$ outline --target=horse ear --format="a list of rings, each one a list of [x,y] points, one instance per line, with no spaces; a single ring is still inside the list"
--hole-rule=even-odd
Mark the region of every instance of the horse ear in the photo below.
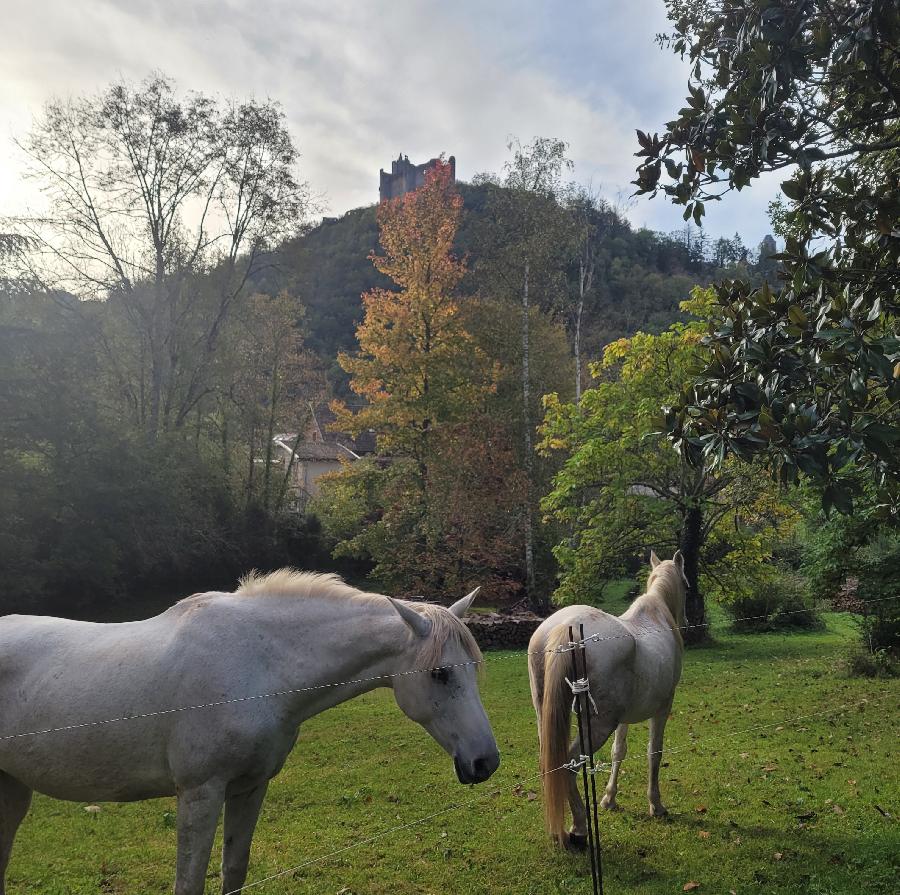
[[[480,585],[467,595],[459,600],[449,607],[449,611],[458,618],[464,617],[474,601],[480,590]]]
[[[430,620],[416,611],[406,604],[389,597],[388,598],[392,605],[397,612],[406,624],[417,637],[424,638],[430,635],[432,628],[432,624]]]
[[[677,550],[673,557],[673,561],[677,567],[682,571],[684,567],[684,558],[682,552],[679,550]]]
[[[651,550],[650,559],[651,568],[655,569],[659,565],[660,561],[656,554],[654,550]]]

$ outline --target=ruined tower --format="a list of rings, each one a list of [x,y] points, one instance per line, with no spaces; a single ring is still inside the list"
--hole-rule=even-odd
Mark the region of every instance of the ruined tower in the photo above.
[[[426,172],[437,164],[440,159],[432,158],[428,162],[415,166],[408,158],[401,153],[397,160],[391,162],[391,173],[380,170],[379,198],[381,202],[401,196],[416,189],[424,184]],[[455,157],[451,155],[447,160],[450,167],[451,182],[455,182]]]

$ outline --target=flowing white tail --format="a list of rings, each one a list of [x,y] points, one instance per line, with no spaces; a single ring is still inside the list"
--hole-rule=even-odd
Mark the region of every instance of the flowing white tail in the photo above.
[[[540,765],[542,774],[544,801],[544,812],[547,829],[553,838],[562,843],[566,841],[565,821],[569,787],[569,771],[560,769],[569,759],[569,744],[571,733],[571,690],[565,678],[574,679],[573,651],[559,651],[569,643],[568,626],[562,625],[553,629],[547,639],[545,649],[544,676],[540,723],[541,733]]]

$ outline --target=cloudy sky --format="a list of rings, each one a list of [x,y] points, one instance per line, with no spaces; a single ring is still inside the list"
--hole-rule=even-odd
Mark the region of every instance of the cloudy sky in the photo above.
[[[456,155],[459,178],[502,167],[508,137],[555,136],[568,141],[577,179],[593,185],[609,198],[630,194],[634,165],[634,129],[655,130],[681,106],[686,84],[686,66],[655,44],[654,35],[666,28],[663,0],[454,0],[88,0],[43,0],[5,5],[0,43],[0,215],[18,212],[36,200],[20,179],[21,164],[10,138],[23,132],[50,96],[96,92],[115,79],[141,80],[154,68],[174,77],[181,86],[224,96],[270,98],[281,102],[302,155],[302,173],[333,215],[377,200],[378,170],[402,152],[418,163],[442,152]],[[739,231],[749,245],[756,245],[768,230],[766,206],[775,193],[775,184],[763,184],[708,209],[706,227],[714,237]],[[637,201],[628,213],[634,224],[667,230],[682,226],[680,211],[661,199]]]

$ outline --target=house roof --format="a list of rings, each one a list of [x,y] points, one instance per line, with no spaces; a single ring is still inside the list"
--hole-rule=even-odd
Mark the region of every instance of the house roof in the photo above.
[[[296,433],[288,433],[275,436],[274,443],[288,455],[293,453],[295,460],[305,461],[338,461],[358,457],[353,450],[336,441],[314,441],[300,438]]]
[[[326,404],[321,404],[315,407],[310,406],[311,417],[305,430],[299,433],[293,432],[275,435],[273,441],[287,456],[294,454],[296,460],[319,461],[337,461],[343,459],[358,459],[362,456],[370,456],[377,453],[377,441],[374,431],[364,431],[354,438],[347,433],[330,431],[329,427],[337,418]]]
[[[348,433],[332,431],[329,427],[336,421],[336,416],[325,402],[310,408],[312,415],[310,430],[319,433],[323,442],[337,443],[351,450],[356,455],[368,455],[375,454],[377,450],[376,432],[369,430],[364,431],[353,437]]]

